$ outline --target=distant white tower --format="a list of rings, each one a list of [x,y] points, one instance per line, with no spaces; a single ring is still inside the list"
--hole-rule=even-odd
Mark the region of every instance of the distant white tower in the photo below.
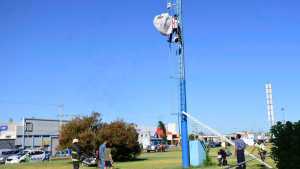
[[[272,90],[272,86],[271,83],[269,83],[265,85],[266,96],[267,102],[267,108],[268,120],[271,128],[274,124],[275,125],[274,113],[273,102]]]

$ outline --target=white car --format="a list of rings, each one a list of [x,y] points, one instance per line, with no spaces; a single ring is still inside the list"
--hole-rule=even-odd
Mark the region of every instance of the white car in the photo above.
[[[46,159],[46,155],[47,156],[45,151],[39,150],[33,150],[29,152],[29,157],[31,161],[41,161]]]
[[[6,158],[9,156],[15,155],[20,152],[19,151],[18,149],[0,149],[0,164],[5,164]]]
[[[7,157],[5,164],[13,164],[20,163],[28,161],[40,161],[45,160],[47,156],[45,151],[39,150],[24,150],[23,152],[19,153],[16,155],[14,155]]]
[[[8,156],[6,159],[5,164],[15,164],[23,162],[25,162],[28,157],[29,157],[28,152],[24,152],[26,151],[19,153],[16,155]]]

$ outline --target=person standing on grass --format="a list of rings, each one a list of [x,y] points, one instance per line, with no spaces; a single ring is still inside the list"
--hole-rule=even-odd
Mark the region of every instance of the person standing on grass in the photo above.
[[[267,153],[266,148],[263,141],[259,140],[259,141],[255,143],[251,152],[252,153],[256,148],[258,151],[258,153],[262,161],[265,161],[266,155]]]
[[[105,151],[105,169],[112,169],[113,159],[112,160],[111,149],[111,143],[108,143]]]
[[[100,162],[99,153],[99,149],[97,149],[95,153],[96,155],[97,167],[101,168],[100,167]]]
[[[99,158],[100,166],[99,164],[100,168],[100,169],[104,169],[105,167],[105,154],[107,141],[106,140],[100,145],[99,150]]]
[[[237,162],[239,165],[238,164],[238,169],[246,169],[245,156],[245,151],[244,153],[246,146],[245,142],[241,139],[241,135],[239,134],[237,134],[235,142],[235,154],[237,158]],[[241,164],[242,163],[244,164]]]
[[[72,146],[72,151],[71,155],[72,157],[73,169],[79,169],[80,164],[80,160],[81,154],[80,147],[78,143],[79,143],[79,140],[77,139],[73,139]]]
[[[227,164],[227,154],[225,150],[224,149],[220,149],[218,152],[218,156],[219,166],[226,166]]]

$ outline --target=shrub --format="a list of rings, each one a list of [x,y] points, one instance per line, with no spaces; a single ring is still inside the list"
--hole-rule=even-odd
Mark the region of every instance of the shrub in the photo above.
[[[276,163],[277,168],[280,169],[296,169],[300,168],[300,121],[294,123],[290,122],[287,122],[284,124],[280,122],[273,126],[271,130],[272,137],[271,141],[273,145],[272,149],[271,150],[271,155],[273,159]]]
[[[72,140],[75,138],[78,138],[80,142],[80,146],[82,147],[82,152],[87,155],[92,155],[95,151],[97,145],[96,144],[96,134],[95,136],[96,131],[100,129],[103,124],[101,121],[102,121],[100,113],[94,112],[91,116],[81,117],[77,117],[62,126],[59,137],[59,149],[63,149],[70,148],[72,144]]]
[[[74,119],[62,126],[60,133],[59,140],[59,149],[63,149],[70,148],[72,144],[72,140],[75,138],[79,138],[79,144],[83,153],[86,155],[93,155],[103,141],[106,140],[110,143],[112,143],[112,155],[114,160],[118,161],[131,160],[136,158],[136,156],[140,154],[141,150],[140,146],[138,142],[138,134],[136,128],[134,124],[127,123],[121,120],[115,121],[111,123],[103,123],[101,117],[100,113],[92,113],[92,116],[78,117]]]
[[[210,157],[209,154],[210,149],[211,148],[207,147],[206,152],[206,157],[203,164],[205,165],[203,166],[210,166],[214,165],[211,155]]]
[[[109,124],[105,124],[99,131],[97,134],[97,136],[100,140],[101,143],[106,140],[110,143],[112,144],[112,153],[113,159],[119,161],[132,160],[134,159],[140,154],[141,150],[140,146],[138,142],[138,133],[134,124],[127,123],[121,120],[118,120],[113,122]]]

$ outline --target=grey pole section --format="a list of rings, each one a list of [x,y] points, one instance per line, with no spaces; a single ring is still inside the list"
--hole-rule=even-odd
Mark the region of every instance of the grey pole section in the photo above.
[[[23,117],[23,129],[22,133],[23,131],[22,138],[22,147],[24,151],[25,147],[25,117]]]

